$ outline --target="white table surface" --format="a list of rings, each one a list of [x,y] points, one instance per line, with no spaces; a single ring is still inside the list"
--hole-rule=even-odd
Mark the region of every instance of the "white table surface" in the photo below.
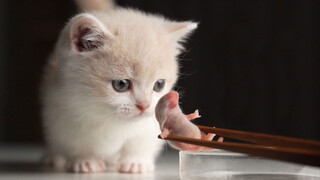
[[[73,180],[71,179],[80,180],[84,179],[87,180],[130,180],[136,180],[151,180],[155,179],[160,180],[175,180],[179,179],[179,158],[178,151],[173,150],[168,147],[164,150],[158,159],[155,172],[152,174],[141,175],[139,174],[130,174],[110,173],[88,174],[76,174],[64,172],[58,172],[44,166],[40,163],[40,159],[43,153],[43,148],[38,146],[30,145],[0,145],[0,180],[17,180],[21,179],[26,180],[67,180]]]

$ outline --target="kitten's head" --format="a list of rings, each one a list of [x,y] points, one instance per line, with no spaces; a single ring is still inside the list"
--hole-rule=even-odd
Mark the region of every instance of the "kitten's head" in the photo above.
[[[180,22],[168,21],[161,17],[144,14],[138,11],[123,9],[116,9],[111,11],[102,13],[86,13],[78,15],[71,20],[63,34],[65,40],[60,42],[65,59],[63,67],[64,77],[70,82],[76,84],[74,89],[82,92],[82,99],[88,99],[101,102],[108,108],[113,110],[113,115],[126,119],[130,119],[148,115],[153,115],[156,104],[160,98],[171,90],[177,79],[178,75],[178,63],[176,58],[182,48],[180,42],[184,40],[190,32],[196,28],[198,24],[191,22]]]

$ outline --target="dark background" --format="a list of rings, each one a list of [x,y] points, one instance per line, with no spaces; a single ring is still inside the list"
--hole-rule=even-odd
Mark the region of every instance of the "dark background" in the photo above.
[[[192,112],[199,107],[202,118],[194,121],[199,124],[235,129],[276,134],[320,140],[320,92],[320,72],[320,26],[320,1],[257,1],[229,1],[213,0],[207,1],[181,0],[144,1],[140,0],[120,0],[116,2],[122,6],[134,7],[149,12],[162,14],[169,18],[177,20],[192,20],[200,22],[199,28],[192,36],[186,46],[186,52],[181,55],[182,74],[177,87],[182,94],[182,107],[186,113]],[[39,81],[46,59],[52,50],[59,33],[69,18],[78,13],[75,4],[70,0],[57,0],[53,1],[33,0],[29,1],[11,0],[1,0],[0,5],[0,138],[1,143],[43,143],[38,94]]]

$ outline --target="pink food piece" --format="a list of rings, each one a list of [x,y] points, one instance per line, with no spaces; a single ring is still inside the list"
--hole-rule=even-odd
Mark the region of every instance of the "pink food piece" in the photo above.
[[[165,139],[168,135],[185,137],[206,140],[211,141],[215,135],[211,133],[207,135],[201,132],[199,128],[190,121],[191,120],[200,117],[198,110],[193,113],[188,115],[184,115],[179,107],[178,103],[179,95],[176,91],[171,91],[160,99],[156,107],[156,117],[159,124],[162,132],[160,136]],[[173,141],[168,141],[169,145],[175,148],[180,150],[191,151],[208,151],[213,149],[205,147],[200,146],[177,142]],[[222,141],[221,137],[218,141]]]

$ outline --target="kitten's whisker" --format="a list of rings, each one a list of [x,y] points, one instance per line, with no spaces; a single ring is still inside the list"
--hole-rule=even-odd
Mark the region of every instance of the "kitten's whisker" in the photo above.
[[[184,49],[183,53],[181,55],[183,59],[192,49],[193,48],[191,48],[187,49]]]
[[[192,61],[192,59],[189,59],[179,58],[178,61]]]
[[[108,119],[109,120],[104,121],[103,125],[101,126],[99,134],[100,133],[102,133],[108,123],[110,123],[111,120],[116,118],[113,117],[116,117],[117,113],[115,110],[114,112],[113,112],[107,115],[109,116]]]
[[[194,71],[196,72],[186,73],[180,72],[179,75],[179,79],[183,79],[187,77],[185,76],[190,76],[194,75],[198,73],[198,71]]]

